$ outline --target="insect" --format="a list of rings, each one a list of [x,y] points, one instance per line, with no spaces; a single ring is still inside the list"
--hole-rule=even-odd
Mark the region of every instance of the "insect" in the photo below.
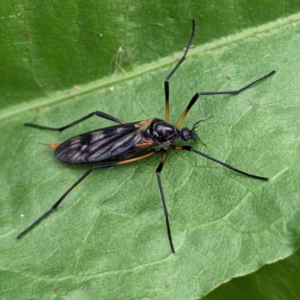
[[[94,171],[101,170],[134,162],[147,158],[159,152],[162,152],[162,158],[156,170],[156,175],[164,213],[169,243],[172,252],[175,253],[169,220],[169,216],[160,175],[167,157],[167,153],[171,149],[179,151],[183,150],[193,152],[238,173],[257,179],[266,181],[268,178],[255,175],[245,172],[217,159],[210,156],[188,145],[180,146],[175,145],[178,139],[185,141],[201,141],[196,131],[197,126],[204,120],[200,120],[195,123],[191,129],[186,127],[179,129],[189,111],[199,98],[200,96],[223,95],[236,95],[274,74],[275,70],[256,80],[238,90],[229,91],[205,92],[198,92],[193,96],[180,118],[176,126],[169,123],[169,81],[179,67],[185,59],[188,52],[191,47],[195,31],[195,22],[193,19],[192,26],[192,32],[188,43],[181,58],[164,81],[165,103],[166,108],[165,115],[165,120],[154,118],[136,122],[128,123],[103,112],[97,111],[91,113],[69,124],[59,128],[48,127],[30,123],[25,123],[24,125],[40,129],[51,130],[60,132],[92,117],[95,116],[118,123],[117,125],[90,131],[71,138],[61,143],[47,145],[56,150],[55,155],[57,159],[63,162],[75,164],[94,163],[99,162],[86,171],[73,185],[69,187],[61,197],[53,204],[51,208],[42,215],[27,228],[19,234],[17,238],[19,239],[26,234],[56,209],[71,191],[89,175]]]

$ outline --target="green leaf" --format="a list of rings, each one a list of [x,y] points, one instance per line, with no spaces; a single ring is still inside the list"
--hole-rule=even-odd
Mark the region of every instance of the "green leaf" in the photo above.
[[[103,299],[198,299],[232,278],[254,272],[265,264],[275,262],[292,254],[300,246],[299,205],[299,84],[300,15],[296,13],[300,5],[291,1],[281,6],[272,2],[246,2],[237,6],[236,2],[201,4],[197,1],[164,3],[149,1],[115,3],[91,0],[88,4],[71,1],[60,3],[15,1],[3,4],[1,39],[1,109],[0,113],[2,173],[0,184],[1,192],[1,294],[2,299],[57,298]],[[22,123],[31,122],[47,126],[62,126],[98,109],[129,122],[155,117],[165,118],[163,82],[181,55],[190,35],[192,18],[196,19],[196,37],[187,59],[171,80],[170,121],[175,124],[195,91],[222,91],[238,89],[276,68],[275,75],[237,96],[214,96],[201,98],[190,111],[183,125],[191,127],[197,120],[215,117],[201,124],[197,131],[207,148],[200,143],[191,143],[195,148],[245,171],[270,178],[268,183],[239,175],[195,154],[170,151],[161,176],[169,212],[176,255],[172,254],[169,246],[155,172],[161,156],[95,173],[86,179],[69,195],[58,209],[20,241],[15,237],[53,204],[89,167],[63,164],[55,159],[51,150],[39,144],[60,142],[74,135],[97,128],[109,126],[110,122],[95,117],[60,134],[24,127]]]

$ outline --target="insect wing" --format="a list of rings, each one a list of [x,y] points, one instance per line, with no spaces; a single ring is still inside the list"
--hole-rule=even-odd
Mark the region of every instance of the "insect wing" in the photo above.
[[[56,148],[55,153],[56,158],[63,162],[74,163],[82,163],[95,162],[113,159],[122,159],[128,157],[130,157],[143,150],[143,147],[136,147],[137,144],[143,144],[144,137],[142,129],[150,123],[145,121],[129,123],[108,127],[88,132],[82,134],[71,138],[62,143]]]

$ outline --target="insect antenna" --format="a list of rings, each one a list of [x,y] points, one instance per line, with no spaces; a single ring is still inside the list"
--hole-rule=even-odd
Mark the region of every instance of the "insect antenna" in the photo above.
[[[189,131],[193,133],[193,131],[194,133],[197,127],[198,127],[199,123],[206,121],[214,117],[215,116],[211,116],[206,119],[197,121],[193,126],[191,130]],[[207,146],[201,139],[198,134],[196,134],[197,140],[198,140],[205,146]]]
[[[198,126],[199,123],[204,122],[214,117],[215,116],[211,116],[207,118],[202,120],[197,121],[193,126],[191,130],[191,131],[195,131],[195,130]]]

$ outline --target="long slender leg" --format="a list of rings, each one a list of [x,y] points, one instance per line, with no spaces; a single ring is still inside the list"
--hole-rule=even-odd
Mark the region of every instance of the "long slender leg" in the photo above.
[[[206,95],[225,95],[227,94],[234,95],[238,94],[254,85],[255,84],[269,77],[274,74],[275,74],[276,71],[274,69],[273,71],[254,81],[242,88],[238,90],[229,91],[219,92],[199,92],[194,95],[187,106],[185,110],[180,118],[178,124],[175,126],[178,128],[180,127],[187,114],[196,101],[198,100],[199,96]]]
[[[173,244],[170,227],[169,220],[168,216],[169,216],[167,208],[163,190],[161,181],[160,174],[162,170],[163,166],[167,156],[167,152],[164,152],[160,163],[156,170],[156,172],[159,188],[164,211],[165,218],[166,222],[168,237],[171,249],[174,254],[175,252],[175,250]]]
[[[125,160],[116,162],[110,162],[99,164],[94,166],[84,173],[84,175],[79,178],[58,200],[52,205],[52,207],[36,220],[28,227],[17,236],[17,239],[19,239],[26,234],[56,209],[69,193],[81,182],[90,174],[94,171],[97,170],[104,169],[129,163],[137,161],[151,156],[155,153],[157,152],[153,151],[145,155],[138,157]]]
[[[169,81],[170,79],[182,63],[184,61],[190,47],[191,46],[194,35],[195,29],[195,22],[193,19],[192,24],[192,31],[191,36],[186,48],[185,49],[184,54],[176,65],[167,77],[165,81],[164,82],[165,95],[166,107],[166,115],[165,120],[168,121],[169,119]]]
[[[57,128],[49,127],[35,124],[31,123],[26,123],[23,125],[41,129],[56,131],[60,131],[60,132],[77,124],[81,122],[86,120],[95,115],[102,118],[121,124],[125,124],[127,123],[123,121],[105,113],[100,111],[95,111],[67,125]]]
[[[220,164],[229,169],[252,178],[258,179],[266,181],[268,180],[268,178],[255,175],[245,172],[230,165],[226,163],[212,157],[198,150],[186,145],[187,146],[177,146],[173,149],[178,150],[185,150],[193,152],[198,154],[208,159]]]

